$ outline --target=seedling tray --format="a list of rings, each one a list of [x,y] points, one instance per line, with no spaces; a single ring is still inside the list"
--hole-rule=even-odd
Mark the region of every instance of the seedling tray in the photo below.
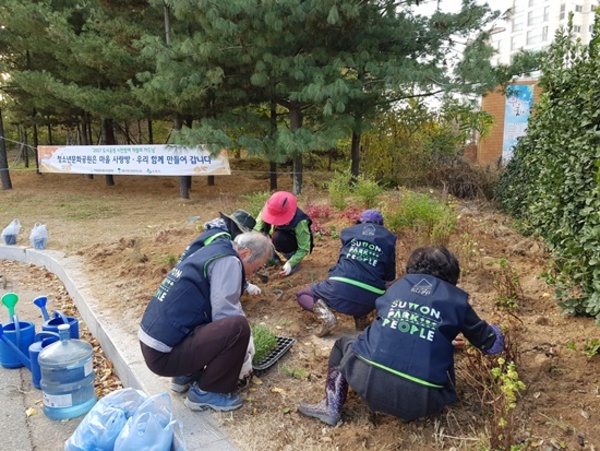
[[[291,347],[296,341],[296,340],[292,338],[282,337],[276,336],[277,344],[270,354],[255,364],[253,362],[253,373],[258,376],[266,371],[274,365]]]

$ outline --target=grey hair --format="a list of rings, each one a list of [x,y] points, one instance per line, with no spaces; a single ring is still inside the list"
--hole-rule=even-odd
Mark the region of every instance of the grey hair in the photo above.
[[[250,232],[242,233],[236,236],[234,240],[237,249],[247,249],[251,251],[251,255],[247,263],[249,263],[266,258],[270,258],[274,253],[274,249],[271,240],[265,235],[259,232],[252,231]]]

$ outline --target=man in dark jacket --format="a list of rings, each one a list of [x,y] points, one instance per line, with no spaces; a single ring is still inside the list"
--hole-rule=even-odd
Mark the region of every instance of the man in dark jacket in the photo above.
[[[300,263],[313,249],[313,237],[311,227],[312,221],[309,216],[297,207],[297,199],[293,194],[285,191],[280,191],[274,193],[267,201],[260,213],[253,230],[264,233],[271,237],[275,250],[283,255],[287,259],[280,272],[280,276],[289,276],[298,270]]]
[[[384,227],[382,213],[377,210],[364,210],[357,224],[341,231],[340,238],[342,245],[337,263],[329,271],[329,278],[299,291],[296,295],[299,305],[306,310],[312,311],[320,322],[320,326],[316,333],[320,337],[327,335],[337,326],[336,318],[329,308],[341,313],[354,316],[357,329],[362,331],[367,325],[366,320],[367,316],[375,307],[375,300],[385,292],[386,286],[394,280],[396,275],[396,236]]]
[[[376,302],[378,317],[359,337],[344,337],[337,340],[330,355],[325,399],[317,404],[300,403],[299,413],[316,418],[333,426],[339,421],[349,384],[372,411],[392,415],[404,421],[410,421],[425,416],[438,413],[447,405],[456,402],[453,340],[460,333],[484,354],[496,354],[504,349],[504,338],[499,328],[480,319],[468,302],[468,294],[456,287],[460,272],[457,259],[445,247],[421,247],[412,253],[406,266],[407,275],[392,285]]]
[[[173,268],[161,284],[148,305],[142,319],[138,333],[143,356],[150,370],[161,376],[176,377],[189,374],[189,381],[193,383],[185,402],[192,410],[203,410],[209,408],[221,411],[229,411],[241,407],[243,401],[235,392],[244,362],[252,351],[250,327],[243,311],[240,300],[246,276],[263,266],[272,253],[272,246],[268,238],[258,232],[239,234],[234,240],[218,240],[194,252]]]

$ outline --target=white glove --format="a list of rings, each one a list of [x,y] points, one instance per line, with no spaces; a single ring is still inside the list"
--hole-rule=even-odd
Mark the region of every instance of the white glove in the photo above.
[[[249,283],[247,283],[246,290],[247,293],[251,295],[260,295],[262,292],[262,290],[256,285]]]
[[[251,334],[247,350],[242,367],[240,372],[239,379],[243,379],[250,376],[252,372],[252,362],[255,351],[253,340],[253,336]]]
[[[289,262],[287,262],[283,265],[282,269],[283,270],[279,272],[279,275],[284,276],[288,276],[290,273],[292,269],[292,267]]]

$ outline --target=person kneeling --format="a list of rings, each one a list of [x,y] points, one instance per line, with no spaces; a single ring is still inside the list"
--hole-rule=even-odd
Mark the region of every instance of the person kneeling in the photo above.
[[[359,395],[372,411],[392,415],[406,422],[440,412],[445,406],[456,402],[453,340],[461,332],[471,344],[488,354],[497,354],[504,349],[504,338],[499,328],[480,319],[468,302],[468,294],[456,287],[460,273],[459,264],[455,256],[443,247],[422,247],[413,251],[406,265],[407,275],[396,282],[376,301],[377,319],[359,336],[338,338],[330,354],[328,373],[325,390],[326,397],[318,404],[301,403],[298,409],[300,413],[313,417],[333,426],[339,421],[349,385]]]

